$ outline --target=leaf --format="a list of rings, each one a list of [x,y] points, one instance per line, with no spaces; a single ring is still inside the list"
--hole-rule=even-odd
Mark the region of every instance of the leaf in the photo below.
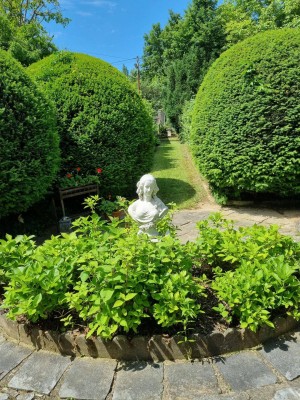
[[[125,303],[124,302],[123,300],[118,300],[114,303],[113,308],[116,308],[121,306]]]
[[[110,289],[103,289],[100,291],[100,295],[103,301],[106,302],[110,300],[114,293],[114,290]]]
[[[125,296],[125,301],[128,301],[134,298],[137,294],[138,293],[130,293]]]
[[[82,282],[86,282],[89,277],[89,274],[87,272],[83,271],[82,273],[81,271],[80,278]]]
[[[42,300],[42,295],[40,292],[38,295],[37,294],[33,300],[32,305],[32,306],[36,307]]]

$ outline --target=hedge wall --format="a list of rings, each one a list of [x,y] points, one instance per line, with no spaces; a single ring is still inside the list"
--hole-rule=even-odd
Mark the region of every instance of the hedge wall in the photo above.
[[[82,174],[93,174],[98,167],[102,169],[100,194],[125,195],[134,193],[136,182],[141,175],[149,170],[152,162],[154,147],[153,124],[152,119],[145,107],[141,98],[126,77],[116,69],[103,61],[86,55],[68,52],[58,52],[30,66],[28,71],[37,81],[51,99],[55,101],[57,109],[59,133],[61,138],[62,164],[61,176],[79,167]]]
[[[0,54],[0,194],[0,218],[7,215],[24,211],[44,196],[56,175],[59,167],[59,139],[56,129],[55,108],[45,97],[26,73],[21,65],[1,49]]]
[[[192,135],[193,149],[200,168],[216,192],[232,198],[237,198],[243,193],[265,193],[286,196],[300,194],[300,29],[282,29],[261,33],[234,46],[222,54],[209,70],[197,94],[192,123]]]

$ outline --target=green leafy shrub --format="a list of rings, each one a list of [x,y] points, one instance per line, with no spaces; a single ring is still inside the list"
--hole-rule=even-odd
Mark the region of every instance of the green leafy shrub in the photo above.
[[[10,235],[6,234],[6,240],[0,239],[0,285],[8,282],[10,278],[8,278],[10,270],[14,270],[14,269],[19,267],[24,268],[30,261],[31,263],[31,258],[36,248],[35,242],[32,240],[34,236],[19,235],[14,238]]]
[[[212,283],[212,287],[217,293],[219,300],[221,301],[216,309],[228,322],[232,321],[233,317],[237,317],[239,321],[241,328],[249,328],[255,332],[259,326],[266,324],[274,328],[271,318],[274,311],[283,311],[299,320],[300,318],[300,283],[299,278],[300,266],[299,262],[295,264],[288,263],[284,256],[266,258],[264,261],[254,259],[252,261],[241,260],[241,265],[234,271],[228,271],[225,273],[220,269],[215,270],[217,277]]]
[[[195,103],[195,97],[193,97],[189,100],[185,101],[184,106],[183,104],[182,114],[180,115],[179,122],[180,125],[179,138],[182,143],[190,143],[191,139],[191,126],[192,120],[193,110]]]
[[[162,236],[158,242],[152,242],[147,236],[141,235],[137,238],[138,227],[127,215],[123,221],[113,218],[109,222],[101,220],[95,212],[100,196],[92,196],[84,202],[92,211],[91,216],[78,218],[73,225],[74,232],[53,237],[37,247],[31,237],[19,236],[14,239],[10,236],[0,242],[0,262],[4,267],[0,275],[0,285],[5,286],[3,308],[8,310],[8,316],[13,319],[23,315],[33,322],[56,316],[67,326],[74,324],[88,325],[88,337],[94,334],[108,339],[119,332],[138,332],[142,324],[153,326],[154,322],[163,328],[182,329],[185,333],[207,306],[204,298],[208,292],[218,297],[219,303],[214,309],[231,324],[255,330],[266,323],[271,326],[275,315],[290,315],[300,320],[299,306],[300,302],[300,246],[290,238],[280,235],[277,227],[257,227],[233,229],[232,222],[224,220],[218,213],[199,223],[200,235],[195,243],[181,244],[175,236],[175,231],[168,223],[170,216],[160,223],[161,232],[171,231],[169,235]]]
[[[216,293],[220,303],[215,309],[230,323],[235,319],[243,329],[247,327],[255,331],[263,324],[273,326],[271,320],[276,312],[292,315],[295,319],[300,319],[299,303],[300,299],[300,246],[289,237],[279,233],[276,225],[266,227],[257,225],[235,229],[233,221],[224,219],[220,213],[215,213],[206,220],[198,223],[199,235],[195,243],[190,243],[191,251],[194,256],[195,267],[210,275],[212,280],[211,287]]]
[[[40,91],[25,72],[21,65],[5,52],[1,50],[0,55],[0,193],[0,218],[7,215],[24,211],[44,196],[56,175],[59,165],[59,141],[56,129],[55,111],[53,106]]]
[[[242,227],[236,228],[233,221],[223,218],[221,213],[215,213],[205,220],[198,222],[197,226],[199,230],[198,236],[195,242],[190,243],[193,253],[199,257],[197,263],[200,268],[214,268],[218,267],[225,271],[234,269],[240,266],[242,261],[252,262],[255,260],[259,262],[263,262],[267,259],[282,256],[284,256],[287,263],[297,263],[300,259],[300,246],[291,237],[280,234],[278,226],[274,225],[267,227],[260,225],[255,225],[248,227]]]
[[[27,243],[29,253],[21,264],[8,254],[4,260],[9,271],[9,280],[6,289],[3,307],[9,309],[8,316],[14,318],[24,314],[30,321],[36,321],[40,318],[47,318],[54,311],[63,309],[66,316],[62,320],[70,324],[74,313],[90,327],[88,335],[96,334],[109,339],[117,332],[132,330],[136,332],[145,318],[156,320],[163,327],[181,324],[185,326],[202,311],[197,300],[205,290],[191,275],[192,260],[177,239],[171,236],[162,237],[158,243],[153,243],[145,236],[140,236],[137,241],[137,228],[127,220],[125,224],[114,218],[109,224],[101,220],[95,212],[90,216],[81,218],[74,222],[75,232],[58,237],[54,237],[32,251],[31,243]],[[95,210],[97,197],[86,202],[92,210]],[[7,247],[13,247],[12,238],[7,237]]]
[[[261,33],[234,46],[222,54],[209,70],[197,94],[192,123],[192,139],[194,152],[201,170],[215,191],[230,198],[238,197],[244,193],[265,193],[287,196],[300,194],[300,127],[299,120],[300,106],[299,102],[300,86],[299,64],[300,60],[300,29],[281,29]]]
[[[55,103],[57,109],[59,133],[61,138],[62,164],[61,176],[80,166],[83,174],[93,175],[98,167],[103,170],[101,178],[101,194],[126,195],[134,193],[135,183],[139,177],[149,170],[152,162],[154,147],[153,122],[142,100],[124,75],[104,61],[86,55],[67,52],[59,52],[31,65],[27,70]]]
[[[6,260],[6,267],[9,284],[5,293],[5,299],[4,306],[9,308],[8,316],[14,318],[20,315],[25,315],[30,321],[37,322],[40,318],[45,319],[54,311],[58,311],[65,308],[65,294],[71,288],[76,278],[76,274],[77,260],[81,257],[80,250],[81,248],[75,233],[68,234],[62,234],[63,237],[53,236],[51,240],[46,241],[43,245],[33,248],[31,242],[22,240],[22,249],[25,254],[24,260],[17,265],[16,260],[11,257]],[[13,240],[9,238],[9,243]]]

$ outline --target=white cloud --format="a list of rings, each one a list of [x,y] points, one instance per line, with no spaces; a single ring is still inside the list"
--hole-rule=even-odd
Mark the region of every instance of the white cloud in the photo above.
[[[76,15],[77,14],[83,17],[89,17],[93,15],[91,12],[80,11],[76,11]]]
[[[116,7],[117,3],[109,0],[87,0],[89,1],[84,1],[84,4],[93,6],[97,7],[101,7],[110,9],[110,10]]]

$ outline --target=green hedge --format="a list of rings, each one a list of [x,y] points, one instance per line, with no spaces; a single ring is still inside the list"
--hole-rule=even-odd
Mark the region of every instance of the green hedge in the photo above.
[[[126,195],[134,193],[135,183],[142,174],[148,171],[151,166],[154,148],[153,126],[152,119],[139,95],[124,75],[104,61],[86,55],[67,52],[61,52],[52,55],[30,66],[28,71],[55,102],[57,107],[59,129],[63,162],[61,176],[80,166],[82,174],[94,174],[97,168],[102,168],[101,183],[101,194],[119,194]]]
[[[209,70],[197,94],[192,123],[192,133],[193,149],[201,170],[208,179],[213,189],[220,194],[233,198],[245,193],[268,193],[286,196],[300,193],[300,50],[300,29],[283,29],[261,33],[234,46],[222,54]]]
[[[44,196],[56,175],[59,165],[59,140],[56,129],[55,109],[27,75],[22,66],[2,49],[0,55],[0,194],[0,218],[7,215],[24,211]]]

